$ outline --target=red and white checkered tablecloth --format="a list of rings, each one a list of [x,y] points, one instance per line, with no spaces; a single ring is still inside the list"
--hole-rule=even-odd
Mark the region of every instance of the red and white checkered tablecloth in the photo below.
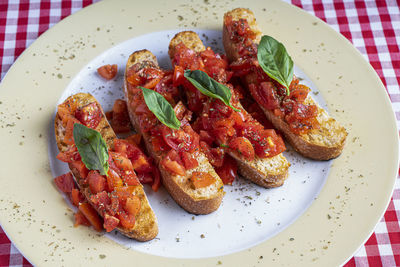
[[[391,0],[381,1],[317,0],[285,0],[322,19],[352,42],[375,69],[386,88],[391,100],[396,115],[398,127],[400,124],[400,53],[399,49],[400,39],[400,1]],[[12,64],[25,49],[42,33],[62,19],[97,0],[30,0],[0,0],[0,70],[2,79]],[[383,217],[376,227],[375,231],[365,244],[355,253],[354,257],[347,262],[345,266],[400,266],[400,177],[396,182],[395,189],[389,206]],[[0,266],[31,266],[29,262],[24,258],[9,240],[0,227]]]

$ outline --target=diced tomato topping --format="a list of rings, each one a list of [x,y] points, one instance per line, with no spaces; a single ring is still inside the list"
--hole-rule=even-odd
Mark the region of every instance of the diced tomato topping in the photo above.
[[[76,188],[75,187],[75,185],[72,174],[69,171],[68,173],[61,175],[55,178],[54,179],[56,185],[62,192],[67,193],[71,193],[72,189]]]
[[[153,184],[153,175],[150,171],[149,173],[137,173],[137,177],[141,184]]]
[[[74,144],[73,133],[74,124],[76,123],[80,123],[80,121],[75,118],[71,116],[68,120],[67,123],[65,130],[65,135],[63,141],[64,143],[68,145],[72,145]]]
[[[191,120],[192,112],[188,110],[184,104],[180,101],[175,105],[174,110],[176,115],[178,119],[178,120],[182,121],[184,118],[187,122]]]
[[[79,154],[75,145],[71,146],[69,146],[69,149],[63,152],[59,152],[59,154],[55,157],[59,160],[68,163],[70,163],[74,161],[81,160],[81,158]]]
[[[139,134],[133,134],[124,139],[131,144],[138,146],[140,145],[142,136]]]
[[[134,171],[132,170],[127,170],[122,173],[122,178],[125,184],[129,186],[135,186],[140,184],[140,183]]]
[[[173,83],[174,86],[177,86],[182,85],[186,78],[184,76],[184,71],[183,67],[182,67],[178,65],[177,64],[174,68]]]
[[[183,162],[185,169],[188,170],[192,169],[198,166],[198,162],[195,158],[194,159],[190,153],[184,151],[180,153],[180,156]]]
[[[150,80],[142,86],[145,88],[150,89],[151,89],[155,88],[157,84],[161,81],[159,78],[155,78],[155,79]]]
[[[76,227],[80,225],[88,226],[92,225],[90,223],[85,216],[79,209],[74,215],[75,220],[74,227]]]
[[[106,232],[110,232],[115,229],[118,225],[120,221],[119,219],[113,216],[106,214],[105,214],[104,218],[104,222],[103,226],[106,231]]]
[[[293,99],[302,104],[307,97],[309,92],[310,92],[310,88],[304,85],[299,84],[295,86],[293,86],[294,87],[293,91],[292,89],[289,96],[292,100]],[[291,86],[292,88],[292,84]],[[293,82],[292,83],[293,85]]]
[[[112,65],[108,64],[102,66],[97,69],[98,74],[103,78],[107,80],[109,80],[113,79],[116,75],[118,71],[118,66],[115,64]]]
[[[71,192],[71,200],[74,206],[78,207],[80,202],[83,202],[84,201],[84,197],[83,196],[78,189],[74,188],[73,188]]]
[[[114,142],[114,150],[124,155],[130,159],[132,167],[136,172],[150,172],[151,170],[151,165],[148,158],[145,155],[134,143],[129,143],[128,141],[124,140],[116,139]]]
[[[207,131],[201,130],[199,131],[200,141],[204,141],[206,143],[211,146],[214,140],[214,136],[213,138],[210,133]]]
[[[231,157],[229,155],[225,155],[223,163],[224,164],[220,167],[215,169],[217,173],[225,185],[227,184],[231,186],[234,180],[237,175],[237,164],[235,160]]]
[[[110,204],[106,206],[106,213],[112,216],[116,215],[119,211],[121,207],[120,206],[120,200],[117,194],[116,194],[114,190],[110,195],[110,199],[111,203]]]
[[[173,173],[174,174],[184,176],[186,171],[184,167],[176,161],[173,161],[167,157],[166,157],[161,161],[161,165],[168,171]],[[173,151],[172,149],[171,151]]]
[[[124,156],[122,153],[114,152],[110,152],[114,162],[119,169],[124,171],[127,170],[133,170],[132,162],[126,157],[126,153]]]
[[[109,191],[113,191],[115,188],[123,186],[123,182],[121,178],[113,169],[109,169],[107,179],[107,183]]]
[[[126,212],[122,211],[118,214],[119,217],[121,226],[126,229],[130,229],[134,227],[135,225],[135,216]]]
[[[230,150],[240,154],[242,157],[249,161],[254,160],[254,156],[255,154],[254,149],[251,143],[248,138],[242,137],[238,137],[229,142],[229,148]]]
[[[161,184],[160,174],[160,170],[159,172],[158,168],[154,167],[153,170],[154,181],[152,185],[152,190],[155,192],[157,192]]]
[[[141,84],[141,78],[139,74],[132,72],[130,75],[128,70],[128,75],[126,79],[127,79],[128,83],[132,85],[132,86],[136,86],[140,84]]]
[[[192,176],[190,179],[195,189],[206,187],[214,183],[215,181],[215,177],[210,174],[206,172],[194,172],[193,171]]]
[[[90,128],[94,129],[97,127],[101,120],[102,116],[102,112],[97,103],[93,102],[79,109],[75,112],[75,116],[81,123]]]
[[[70,162],[72,169],[76,169],[78,171],[80,178],[85,179],[87,176],[89,172],[89,171],[86,167],[84,163],[81,160]]]
[[[121,187],[115,188],[113,194],[115,194],[121,203],[125,203],[127,199],[128,198],[132,195],[135,190],[136,186],[123,186]]]
[[[57,109],[57,113],[60,117],[63,123],[64,128],[65,127],[70,117],[73,117],[73,113],[71,112],[70,108],[69,108],[63,104],[60,104]]]
[[[93,195],[91,195],[90,200],[93,205],[98,209],[101,214],[104,214],[106,210],[106,207],[110,206],[111,200],[107,192],[103,191]]]
[[[277,95],[274,89],[273,83],[271,82],[263,82],[260,84],[259,91],[260,95],[262,98],[262,102],[264,107],[269,110],[274,109],[279,107],[279,100]]]
[[[100,232],[103,230],[103,226],[102,219],[101,219],[96,211],[89,203],[85,202],[86,203],[80,203],[79,208],[79,209],[90,223],[94,228],[96,231]]]
[[[204,64],[199,55],[192,50],[188,48],[182,43],[180,43],[175,47],[175,51],[173,60],[172,61],[173,65],[178,65],[180,66],[184,69],[199,70],[204,70]]]
[[[221,148],[211,148],[208,144],[203,141],[201,141],[200,144],[201,150],[206,156],[210,163],[215,167],[221,167],[223,162],[224,154],[224,150]]]
[[[164,139],[164,140],[173,150],[182,151],[186,151],[190,152],[194,150],[198,145],[199,138],[197,134],[191,129],[190,125],[186,125],[182,127],[178,131],[165,126],[162,127],[162,135]]]
[[[106,186],[106,180],[99,172],[95,170],[91,170],[88,175],[87,178],[88,183],[92,194],[96,194],[105,190]]]
[[[139,197],[135,195],[128,197],[125,204],[125,210],[130,214],[135,216],[139,213],[141,206],[141,202]]]

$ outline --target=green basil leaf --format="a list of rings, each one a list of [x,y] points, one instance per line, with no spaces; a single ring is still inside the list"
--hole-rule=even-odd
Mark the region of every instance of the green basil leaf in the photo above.
[[[290,84],[293,79],[293,62],[291,58],[287,52],[283,44],[279,42],[272,37],[265,35],[263,35],[258,46],[257,58],[260,65],[266,74],[271,78],[275,80],[286,88],[288,96],[290,93],[289,88]]]
[[[95,130],[78,123],[75,123],[73,130],[73,136],[76,146],[81,157],[82,161],[89,170],[98,170],[101,175],[107,175],[109,169],[109,165],[108,160],[109,156],[107,147],[106,143],[99,132]]]
[[[174,110],[168,101],[160,94],[152,90],[139,86],[142,90],[145,102],[150,111],[157,117],[159,121],[170,128],[175,129],[180,129],[181,123],[177,118]]]
[[[240,110],[234,107],[230,104],[231,94],[231,90],[226,86],[218,82],[210,77],[204,72],[200,70],[195,70],[193,71],[189,70],[185,70],[184,75],[188,81],[192,83],[199,91],[205,95],[213,98],[220,99],[226,105],[230,107],[234,110],[240,112]]]

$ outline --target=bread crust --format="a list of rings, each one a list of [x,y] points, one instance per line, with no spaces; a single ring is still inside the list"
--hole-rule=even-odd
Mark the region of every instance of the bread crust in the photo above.
[[[317,160],[329,160],[340,155],[344,147],[347,134],[345,128],[341,125],[314,101],[309,94],[305,102],[308,104],[315,104],[318,108],[318,112],[317,119],[320,125],[319,129],[314,129],[305,134],[296,134],[291,131],[289,125],[283,120],[273,114],[273,112],[266,109],[259,105],[265,115],[279,131],[283,133],[287,140],[296,151],[306,157]],[[251,29],[256,36],[255,41],[258,44],[261,38],[261,32],[256,21],[256,18],[251,10],[243,8],[237,8],[224,14],[223,33],[223,43],[225,51],[230,62],[238,60],[239,58],[238,50],[234,42],[231,41],[225,23],[227,16],[231,16],[233,20],[246,19]],[[251,73],[243,79],[246,86],[250,83],[251,77]]]
[[[162,155],[158,152],[154,151],[150,142],[148,142],[149,138],[148,134],[141,132],[138,122],[131,104],[131,99],[132,97],[128,89],[125,72],[124,90],[125,92],[125,97],[128,103],[128,109],[131,121],[137,132],[141,134],[145,142],[147,150],[158,166],[161,174],[163,184],[173,198],[182,208],[191,213],[196,214],[208,214],[218,209],[225,194],[223,190],[223,183],[212,167],[203,153],[199,152],[194,152],[194,158],[196,158],[199,164],[198,167],[191,170],[187,170],[185,176],[173,175],[169,172],[160,164]],[[139,68],[152,67],[159,68],[156,58],[149,50],[141,50],[133,53],[129,58],[126,67],[126,71],[133,65],[138,64]],[[190,180],[191,174],[195,171],[209,172],[215,179],[215,182],[205,188],[193,189]]]
[[[268,158],[261,158],[256,155],[254,160],[250,161],[244,159],[239,154],[232,151],[228,151],[229,155],[235,159],[238,165],[239,173],[247,179],[263,187],[268,188],[281,186],[288,177],[288,171],[290,164],[285,157],[281,154]],[[169,55],[171,59],[174,57],[175,52],[175,48],[178,44],[183,43],[187,47],[197,52],[205,51],[205,47],[200,38],[195,32],[189,31],[186,31],[176,34],[170,42],[169,49]],[[244,112],[246,112],[243,107],[239,106]]]
[[[135,226],[131,229],[126,229],[118,226],[116,229],[117,230],[127,237],[135,239],[139,241],[148,241],[154,239],[158,233],[158,226],[157,219],[150,205],[141,184],[135,187],[134,194],[140,198],[141,202],[141,207],[139,212],[136,216],[136,221]],[[112,148],[114,140],[117,138],[107,120],[103,110],[97,101],[92,95],[85,93],[79,93],[69,97],[64,101],[72,101],[77,103],[78,108],[94,102],[98,104],[99,108],[101,109],[102,117],[99,124],[95,129],[95,130],[99,131],[106,143],[108,148]],[[57,112],[55,120],[55,130],[58,149],[62,152],[67,151],[68,147],[63,141],[65,134],[65,129],[62,123],[62,120]],[[92,204],[90,200],[91,193],[89,187],[81,182],[82,180],[78,170],[72,167],[72,163],[68,165],[80,190],[90,204],[95,208],[97,208]]]

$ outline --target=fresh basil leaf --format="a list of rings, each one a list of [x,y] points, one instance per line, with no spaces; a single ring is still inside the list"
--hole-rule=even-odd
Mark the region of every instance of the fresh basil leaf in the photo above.
[[[275,80],[286,88],[288,96],[290,93],[289,88],[290,84],[293,79],[293,62],[291,58],[287,52],[283,44],[279,42],[272,37],[265,35],[263,35],[258,46],[257,58],[260,65],[266,74],[271,78]]]
[[[199,91],[205,95],[213,98],[220,99],[226,105],[230,107],[234,110],[240,112],[240,110],[234,107],[230,104],[231,94],[231,90],[226,86],[218,82],[210,77],[204,72],[200,70],[195,70],[193,71],[189,70],[185,70],[184,75],[188,81],[192,83]]]
[[[142,90],[145,102],[150,111],[157,117],[159,121],[170,128],[175,129],[180,129],[181,123],[176,116],[175,111],[167,100],[160,94],[152,90],[139,86]]]
[[[107,175],[109,169],[109,165],[108,160],[109,156],[107,147],[106,143],[99,132],[95,130],[78,123],[75,123],[73,130],[73,136],[75,144],[81,157],[82,161],[89,170],[98,170],[101,175]]]

